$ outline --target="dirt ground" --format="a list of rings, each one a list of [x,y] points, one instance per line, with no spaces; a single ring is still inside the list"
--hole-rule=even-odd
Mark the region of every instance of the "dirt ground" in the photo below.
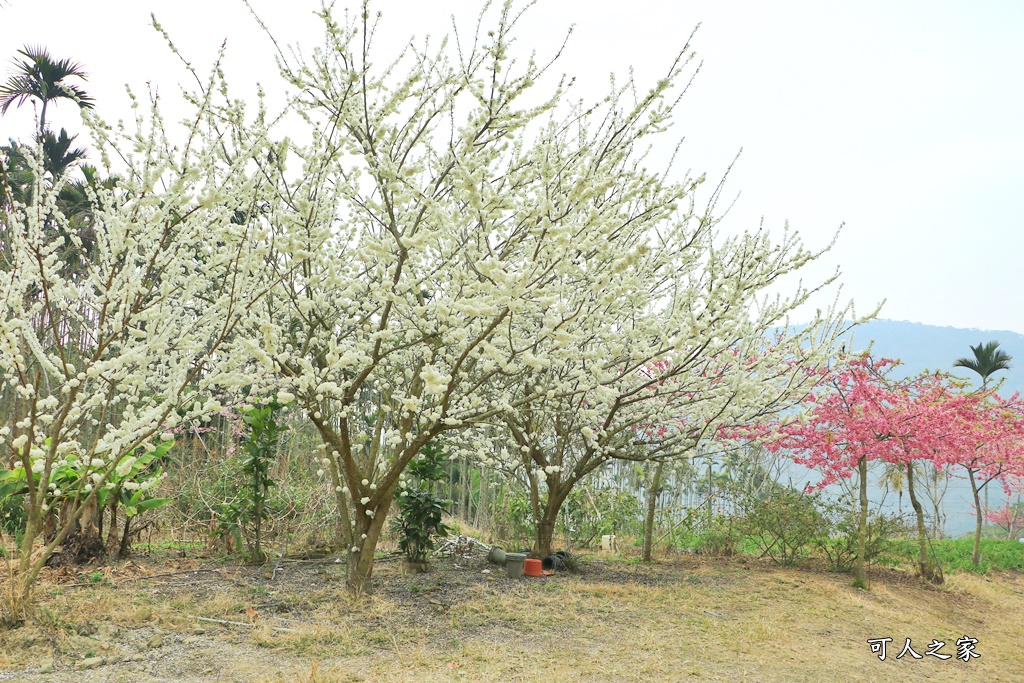
[[[644,566],[629,558],[597,554],[584,557],[580,571],[543,578],[510,579],[480,556],[437,559],[429,574],[403,574],[398,559],[382,558],[375,567],[375,594],[354,601],[344,593],[344,562],[334,557],[281,560],[259,567],[150,556],[101,567],[50,571],[39,588],[40,606],[32,624],[0,634],[0,681],[53,682],[264,682],[550,680],[623,681],[975,681],[1016,683],[1024,679],[1024,574],[954,575],[937,589],[901,572],[876,570],[870,593],[849,587],[849,576],[812,569],[784,569],[757,562],[682,555]],[[867,640],[888,637],[884,662]],[[976,639],[959,650],[969,661],[958,658],[958,639]],[[908,637],[919,659],[903,652]]]

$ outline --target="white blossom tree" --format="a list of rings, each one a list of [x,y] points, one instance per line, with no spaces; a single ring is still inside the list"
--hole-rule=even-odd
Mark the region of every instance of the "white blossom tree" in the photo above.
[[[494,29],[444,42],[437,49],[410,44],[398,58],[378,67],[372,47],[377,23],[364,3],[361,15],[339,24],[325,8],[326,44],[306,59],[281,57],[282,71],[294,92],[294,112],[306,123],[307,142],[283,141],[262,165],[262,174],[278,195],[265,216],[275,230],[268,274],[283,281],[264,302],[264,317],[249,349],[279,381],[283,401],[296,397],[324,440],[315,465],[336,489],[340,536],[349,553],[348,587],[355,592],[371,590],[374,551],[405,468],[427,443],[445,433],[542,414],[543,421],[576,409],[572,437],[603,459],[625,452],[619,443],[625,429],[670,413],[669,401],[655,413],[628,398],[644,391],[636,373],[651,360],[666,360],[673,380],[685,377],[694,417],[713,425],[749,413],[759,401],[782,400],[800,342],[822,335],[801,359],[818,363],[828,352],[838,311],[822,317],[803,335],[766,349],[762,335],[807,297],[803,289],[784,302],[762,297],[767,285],[813,258],[791,238],[774,247],[763,233],[717,243],[709,216],[694,216],[693,192],[701,179],[671,182],[646,168],[645,144],[669,125],[674,107],[686,86],[689,46],[648,92],[628,80],[595,105],[565,104],[565,80],[539,98],[531,91],[547,70],[532,59],[520,64],[510,54],[517,14],[508,2],[494,17]],[[699,371],[721,353],[759,353],[758,367],[727,373],[716,384],[698,381]],[[527,443],[552,452],[545,436]],[[531,459],[545,474],[558,464]],[[756,388],[771,378],[773,391]]]
[[[8,607],[16,619],[30,602],[32,586],[45,562],[96,502],[97,493],[113,475],[124,476],[140,453],[153,450],[181,419],[198,419],[219,407],[205,397],[210,390],[234,390],[251,383],[245,356],[232,348],[235,330],[268,286],[262,271],[266,255],[265,222],[260,216],[261,182],[254,173],[253,156],[264,153],[258,120],[245,140],[222,134],[228,121],[239,123],[245,116],[242,104],[225,100],[216,77],[188,96],[197,108],[177,137],[166,129],[154,94],[146,104],[136,101],[136,130],[109,126],[91,115],[84,119],[107,176],[117,172],[117,183],[88,185],[91,223],[95,244],[72,278],[59,257],[64,246],[55,234],[78,240],[56,198],[72,177],[73,167],[57,177],[46,174],[40,147],[24,149],[24,156],[33,160],[32,192],[26,202],[10,201],[1,217],[4,262],[0,268],[0,380],[11,399],[0,425],[0,440],[10,467],[24,478],[27,520],[14,567],[8,554]],[[53,478],[57,471],[76,472],[74,490],[62,492]],[[40,548],[37,544],[48,520],[56,522]]]
[[[266,320],[251,344],[286,393],[296,395],[324,440],[321,468],[330,474],[337,496],[341,535],[350,553],[348,586],[354,591],[369,590],[374,549],[406,466],[432,438],[489,420],[547,392],[517,392],[517,376],[550,363],[537,353],[575,340],[556,317],[541,321],[567,287],[584,288],[600,297],[606,284],[586,275],[596,253],[626,270],[643,245],[635,236],[675,210],[673,202],[689,186],[661,186],[654,177],[637,175],[624,185],[622,171],[639,161],[633,154],[639,140],[661,128],[672,107],[665,102],[686,62],[680,59],[656,87],[623,110],[621,98],[605,103],[583,118],[600,126],[600,132],[587,132],[580,109],[559,110],[564,84],[529,106],[521,101],[545,70],[532,59],[519,65],[508,54],[517,15],[505,4],[491,31],[474,36],[472,46],[445,42],[435,51],[410,45],[399,59],[379,69],[369,57],[375,25],[368,12],[341,26],[324,10],[328,43],[308,60],[284,65],[284,74],[297,93],[295,110],[309,125],[309,144],[283,143],[262,169],[279,194],[267,217],[276,228],[272,273],[294,272],[265,302]],[[302,171],[290,172],[287,165],[298,162]]]
[[[790,297],[768,296],[769,285],[821,255],[804,249],[794,234],[775,245],[763,230],[723,240],[717,233],[712,204],[696,219],[691,211],[637,235],[638,242],[650,244],[625,270],[595,254],[587,273],[602,284],[599,297],[579,286],[564,289],[564,299],[549,311],[572,311],[571,317],[561,317],[563,335],[574,340],[544,353],[551,363],[523,374],[518,389],[526,395],[545,387],[545,396],[502,413],[496,421],[505,425],[512,446],[483,456],[486,462],[520,478],[529,490],[536,532],[534,552],[548,555],[559,510],[575,485],[611,459],[664,462],[683,455],[714,438],[721,428],[773,416],[797,403],[817,381],[817,370],[829,360],[849,309],[833,306],[800,329],[789,326],[789,315],[834,278],[810,290],[798,285]]]
[[[798,335],[773,337],[769,328],[758,335],[757,321],[749,321],[736,330],[725,325],[686,351],[663,347],[647,347],[648,363],[638,369],[626,357],[591,358],[604,366],[593,375],[570,379],[573,386],[590,388],[568,396],[564,387],[551,399],[542,399],[502,415],[512,447],[490,461],[501,469],[522,479],[529,490],[536,533],[533,552],[542,555],[550,554],[553,534],[561,506],[578,483],[612,459],[662,463],[694,453],[699,445],[709,445],[723,428],[775,416],[800,400],[814,384],[814,366],[824,364],[841,327],[839,317],[822,317],[812,329]],[[551,371],[561,378],[571,375],[570,366]],[[596,377],[607,377],[609,367],[617,368],[612,378],[594,384]],[[532,382],[552,379],[534,376]]]

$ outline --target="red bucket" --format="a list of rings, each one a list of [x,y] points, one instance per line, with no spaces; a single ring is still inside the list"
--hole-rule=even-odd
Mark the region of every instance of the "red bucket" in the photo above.
[[[538,559],[526,559],[524,562],[523,572],[526,576],[537,577],[543,577],[542,562]]]

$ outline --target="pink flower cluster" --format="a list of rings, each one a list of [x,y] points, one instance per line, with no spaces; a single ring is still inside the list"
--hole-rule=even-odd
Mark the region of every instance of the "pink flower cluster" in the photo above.
[[[861,459],[906,465],[910,461],[926,461],[941,469],[958,466],[983,483],[999,478],[1007,488],[1015,477],[1024,476],[1024,402],[1017,394],[1005,399],[992,392],[968,392],[950,376],[935,372],[895,381],[888,373],[898,362],[888,359],[875,360],[866,354],[854,358],[837,371],[828,374],[805,402],[805,411],[800,419],[751,427],[751,435],[760,436],[771,451],[788,450],[795,461],[823,472],[822,486],[853,475]]]

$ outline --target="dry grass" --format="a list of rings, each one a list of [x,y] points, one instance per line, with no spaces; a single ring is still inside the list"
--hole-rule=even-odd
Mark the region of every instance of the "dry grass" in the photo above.
[[[691,557],[642,566],[614,557],[594,557],[581,574],[512,581],[494,572],[484,574],[482,560],[440,560],[429,575],[401,575],[395,562],[377,566],[377,595],[352,601],[344,592],[340,566],[331,562],[291,563],[273,572],[263,568],[218,567],[216,571],[61,590],[45,586],[41,612],[50,615],[44,626],[50,633],[67,634],[84,622],[114,622],[124,629],[186,631],[201,616],[245,623],[253,626],[212,626],[201,638],[205,660],[217,662],[217,674],[205,676],[182,665],[176,680],[256,681],[260,683],[335,683],[355,681],[444,681],[577,679],[591,681],[926,681],[931,680],[1024,681],[1019,645],[1024,639],[1024,581],[1019,573],[994,576],[954,575],[938,590],[899,572],[876,573],[871,593],[851,588],[845,575]],[[942,653],[955,654],[955,641],[964,635],[978,639],[979,660],[897,659],[907,637],[922,655],[933,638],[947,642]],[[4,644],[0,668],[18,667],[24,660],[11,633]],[[892,637],[884,663],[869,651],[868,638]]]

